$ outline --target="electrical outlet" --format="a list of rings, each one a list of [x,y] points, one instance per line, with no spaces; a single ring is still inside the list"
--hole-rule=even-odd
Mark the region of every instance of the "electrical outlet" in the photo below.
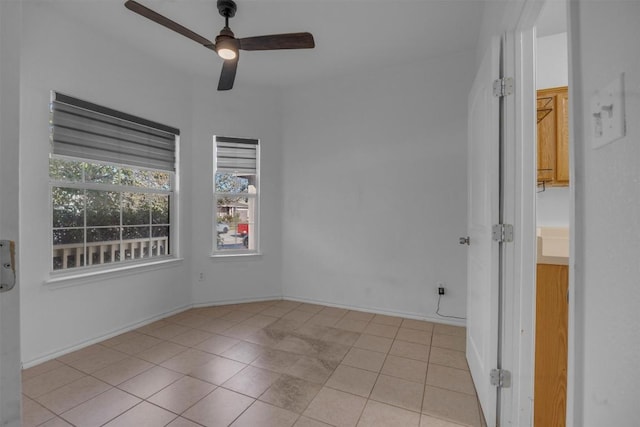
[[[438,287],[438,295],[445,295],[445,289],[443,285],[441,283]]]
[[[200,273],[199,274],[199,281],[202,282],[204,281],[205,276],[203,272],[202,272]]]

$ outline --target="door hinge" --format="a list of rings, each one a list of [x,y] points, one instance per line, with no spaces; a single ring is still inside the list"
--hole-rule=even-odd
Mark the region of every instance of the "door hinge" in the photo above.
[[[514,82],[513,78],[509,77],[507,78],[500,78],[495,80],[493,84],[493,92],[494,96],[498,97],[502,97],[510,95],[513,93],[514,86]]]
[[[499,243],[508,242],[513,242],[513,225],[507,224],[495,224],[492,228],[492,236],[493,240]]]
[[[491,385],[502,388],[511,388],[511,372],[507,370],[497,369],[492,369],[490,372],[490,381]]]

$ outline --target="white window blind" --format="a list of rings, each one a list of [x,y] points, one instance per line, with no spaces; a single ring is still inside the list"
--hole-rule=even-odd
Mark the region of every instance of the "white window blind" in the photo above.
[[[237,138],[216,136],[216,148],[217,172],[233,173],[247,175],[255,175],[257,168],[257,154],[258,140],[252,139]]]
[[[53,154],[117,164],[122,164],[175,172],[176,152],[176,138],[180,130],[167,126],[52,91],[52,98],[50,106],[50,136]]]

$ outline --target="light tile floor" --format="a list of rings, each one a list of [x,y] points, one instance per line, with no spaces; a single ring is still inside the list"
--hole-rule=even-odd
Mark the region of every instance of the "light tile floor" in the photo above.
[[[436,427],[485,426],[465,358],[465,328],[290,301],[261,302],[191,309],[23,371],[24,427],[101,426],[162,426],[179,427],[202,426],[294,427],[351,426]]]

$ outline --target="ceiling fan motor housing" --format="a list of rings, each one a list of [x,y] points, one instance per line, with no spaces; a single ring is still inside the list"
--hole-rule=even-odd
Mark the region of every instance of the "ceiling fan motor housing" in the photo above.
[[[217,0],[217,7],[219,11],[220,15],[226,18],[230,18],[234,17],[237,10],[237,4],[232,0]]]
[[[215,41],[216,46],[216,50],[223,48],[234,50],[237,54],[239,47],[239,42],[235,39],[234,34],[228,27],[224,27],[216,38]]]

